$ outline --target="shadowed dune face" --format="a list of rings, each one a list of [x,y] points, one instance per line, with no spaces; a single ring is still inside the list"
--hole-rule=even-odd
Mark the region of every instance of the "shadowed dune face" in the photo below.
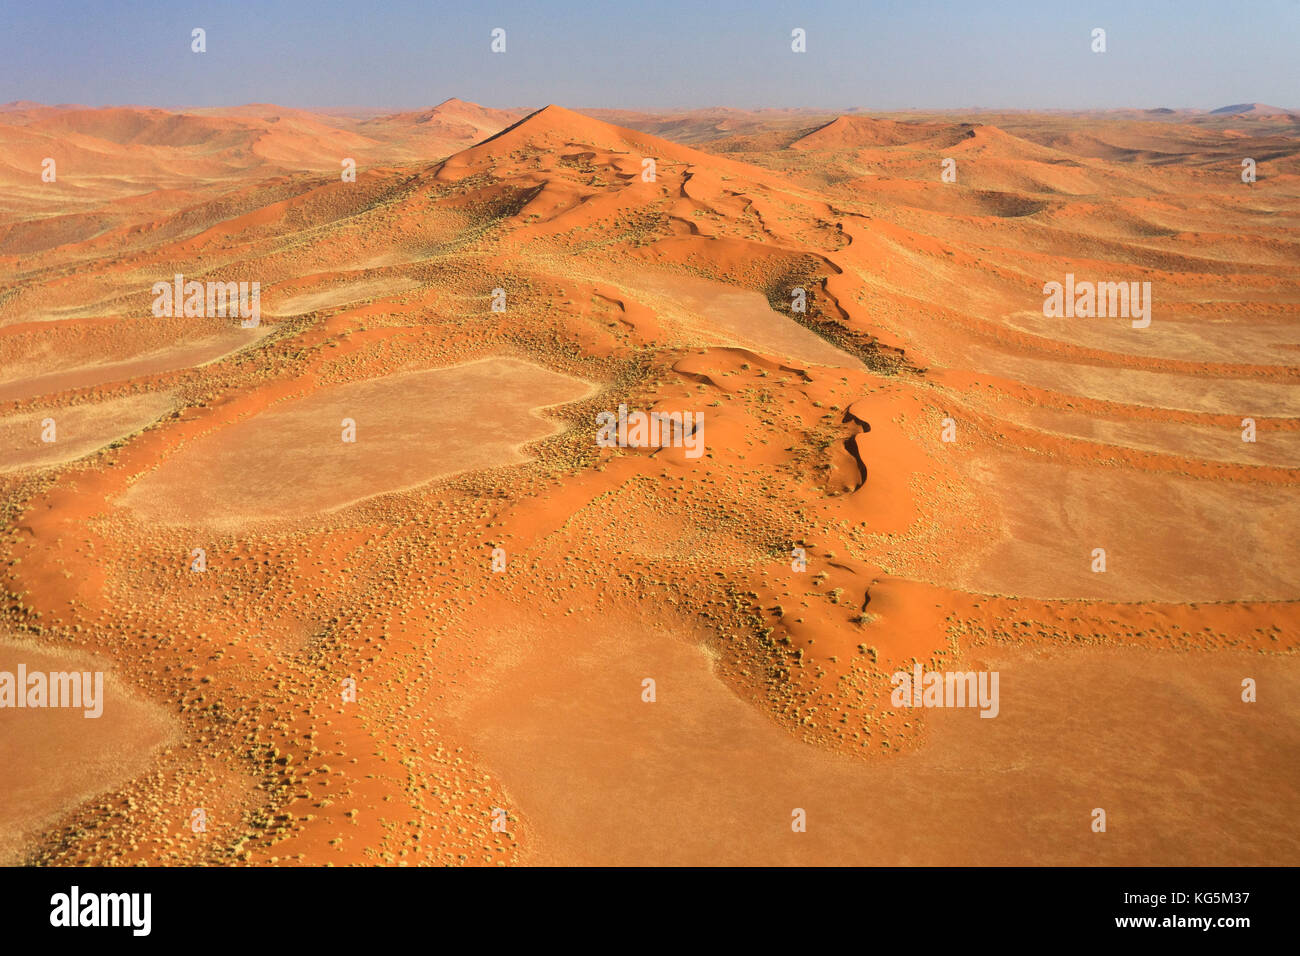
[[[454,100],[403,115],[317,114],[265,105],[198,111],[18,109],[0,114],[0,146],[12,149],[19,178],[0,204],[0,473],[11,519],[0,542],[5,622],[52,647],[101,656],[132,694],[174,711],[181,746],[154,756],[153,724],[123,723],[122,766],[49,790],[13,850],[42,864],[855,864],[1292,864],[1300,833],[1286,800],[1296,789],[1297,672],[1300,386],[1300,124],[1285,112],[839,116],[803,111],[497,111]],[[150,284],[175,274],[261,283],[263,325],[148,316]],[[904,707],[891,700],[891,676],[912,668],[1001,673],[1000,713]],[[1047,285],[1067,279],[1150,284],[1150,325],[1126,315],[1067,317],[1044,312]],[[676,446],[597,443],[596,415],[618,410],[701,417],[699,456]],[[205,838],[181,838],[166,793],[180,793],[219,822]],[[64,144],[58,184],[27,175],[49,142]],[[58,421],[58,449],[32,443],[44,417]],[[341,149],[357,158],[356,181],[339,177]],[[1257,181],[1242,182],[1241,156],[1259,157]],[[1089,827],[1097,807],[1110,815],[1105,835]]]

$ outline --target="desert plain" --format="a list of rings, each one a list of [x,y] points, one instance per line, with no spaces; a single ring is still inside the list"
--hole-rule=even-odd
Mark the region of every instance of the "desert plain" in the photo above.
[[[0,109],[0,668],[103,670],[103,713],[0,708],[0,863],[15,865],[1294,865],[1300,862],[1300,503],[1300,115],[1255,103],[1214,111],[871,113],[865,111],[492,109],[454,99],[413,113],[306,111],[261,104],[195,111],[11,104]],[[916,669],[999,673],[999,711],[897,706],[891,675]],[[701,450],[599,444],[597,418],[619,409],[700,415]],[[1145,315],[1045,315],[1047,285],[1078,281],[1146,288]],[[173,279],[258,285],[258,320],[154,307]]]

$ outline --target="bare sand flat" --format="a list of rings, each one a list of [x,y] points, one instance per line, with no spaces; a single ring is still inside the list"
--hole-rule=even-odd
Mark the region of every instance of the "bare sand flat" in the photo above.
[[[94,340],[86,341],[85,347],[33,355],[33,359],[5,368],[6,377],[0,381],[0,401],[14,400],[135,379],[145,376],[203,365],[252,345],[269,333],[268,326],[247,329],[236,327],[214,334],[150,350],[138,355],[113,361],[95,361],[96,352]]]
[[[519,359],[493,358],[443,369],[405,374],[331,388],[276,406],[197,441],[132,487],[121,501],[143,519],[168,523],[224,523],[248,520],[301,517],[333,510],[375,495],[411,488],[441,476],[526,461],[521,446],[558,430],[534,412],[538,409],[575,400],[591,392],[587,384]],[[342,441],[344,419],[355,421],[355,443]]]
[[[498,627],[505,652],[488,678],[495,690],[457,715],[481,752],[503,773],[537,833],[534,863],[556,865],[1079,865],[1288,863],[1300,860],[1300,841],[1287,826],[1290,754],[1300,742],[1296,711],[1300,669],[1291,657],[1101,649],[1070,651],[975,649],[963,667],[1000,671],[1000,716],[982,720],[974,710],[927,710],[925,744],[915,753],[860,761],[806,748],[742,701],[712,674],[711,654],[685,640],[668,607],[650,616],[608,615],[596,629],[556,615]],[[1255,706],[1240,702],[1241,679],[1250,675],[1269,691]],[[1240,792],[1243,778],[1264,798],[1243,809]],[[1091,811],[1107,809],[1108,833],[1091,832]],[[807,833],[791,832],[792,809],[807,810]],[[641,680],[657,679],[657,702],[641,701]],[[471,699],[485,692],[475,680],[465,692]]]
[[[264,310],[267,314],[279,316],[290,316],[352,304],[368,299],[384,298],[419,288],[421,283],[400,277],[376,277],[326,286],[316,291],[289,295],[282,298],[269,296]]]
[[[1240,422],[1227,426],[1217,426],[1167,422],[1119,421],[1062,410],[1027,406],[1019,418],[1033,427],[1059,434],[1135,449],[1176,455],[1196,460],[1237,464],[1300,467],[1300,431],[1271,430],[1257,422],[1256,442],[1243,441]]]
[[[630,284],[669,301],[684,327],[680,334],[693,345],[737,346],[789,359],[798,363],[857,368],[862,365],[856,357],[839,349],[787,316],[773,310],[764,295],[718,282],[677,274],[642,272],[629,279]]]
[[[53,823],[66,812],[95,795],[110,790],[148,769],[151,754],[176,733],[167,712],[160,706],[144,701],[106,672],[102,716],[85,718],[83,708],[0,708],[0,766],[6,768],[0,778],[0,865],[18,865],[23,841]],[[19,663],[25,664],[29,674],[38,671],[107,671],[107,663],[98,657],[7,638],[0,640],[0,670],[16,674]]]
[[[1300,389],[1293,384],[1206,375],[1202,376],[1150,370],[1078,364],[1021,355],[976,346],[970,350],[970,359],[974,368],[1061,393],[1115,402],[1206,413],[1259,416],[1294,417],[1300,415]]]
[[[172,406],[171,392],[127,396],[59,408],[43,408],[36,411],[0,417],[0,472],[29,468],[37,468],[75,460],[123,436],[138,430],[153,422]],[[42,437],[47,419],[53,419],[55,441],[46,443]]]
[[[1248,314],[1247,307],[1225,302],[1221,312],[1209,317],[1166,316],[1156,298],[1149,327],[1134,329],[1129,318],[1048,318],[1037,312],[1016,313],[1002,320],[1006,325],[1034,335],[1106,352],[1201,362],[1213,355],[1215,361],[1251,365],[1293,365],[1296,360],[1295,350],[1300,341],[1294,318],[1286,317],[1260,319]],[[1153,298],[1159,295],[1159,286],[1152,293]]]
[[[971,481],[995,492],[1002,534],[977,553],[972,569],[952,576],[952,568],[935,569],[935,583],[993,593],[1054,599],[1087,598],[1119,602],[1154,601],[1292,600],[1300,597],[1300,567],[1294,559],[1296,535],[1300,533],[1300,505],[1293,487],[1205,480],[1119,468],[1040,462],[992,451],[970,469]],[[1107,572],[1091,571],[1093,548],[1106,549]]]

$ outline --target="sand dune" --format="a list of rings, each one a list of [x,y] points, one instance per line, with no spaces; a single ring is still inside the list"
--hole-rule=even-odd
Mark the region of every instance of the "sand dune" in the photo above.
[[[218,110],[62,109],[19,103],[0,111],[0,440],[12,525],[0,540],[8,623],[51,647],[99,655],[134,693],[175,714],[178,746],[159,753],[153,723],[121,724],[123,763],[41,791],[10,852],[42,864],[1290,864],[1300,855],[1300,833],[1285,805],[1295,785],[1297,575],[1292,557],[1299,521],[1300,130],[1293,115],[1253,105],[1213,113],[1139,109],[1092,114],[765,111],[497,110],[453,99],[406,113],[291,110],[263,103]],[[256,331],[223,319],[153,319],[149,288],[172,275],[260,282],[266,316]],[[1000,717],[895,706],[889,677],[912,668],[1001,670]],[[1150,284],[1151,321],[1044,314],[1044,286],[1066,278]],[[617,411],[699,418],[700,447],[597,443],[597,416]],[[174,818],[175,793],[220,821],[201,840]],[[59,450],[33,442],[33,422],[58,420]],[[60,155],[58,183],[40,183],[40,159]],[[1095,806],[1112,815],[1104,838],[1088,827]],[[1259,680],[1258,703],[1241,700],[1242,678]],[[1258,179],[1243,183],[1241,157],[1254,155]],[[791,831],[792,809],[808,811],[807,833]],[[0,803],[26,805],[12,780]]]

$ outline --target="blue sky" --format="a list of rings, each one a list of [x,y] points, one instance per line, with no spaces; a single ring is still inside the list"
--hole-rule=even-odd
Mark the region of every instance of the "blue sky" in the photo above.
[[[998,108],[1216,107],[1249,100],[1300,108],[1300,0],[1189,0],[942,2],[792,2],[713,0],[653,0],[647,3],[340,2],[333,0],[186,2],[76,2],[4,0],[0,15],[0,99],[176,107],[268,102],[297,107],[420,107],[454,96],[494,106],[653,107]],[[806,29],[808,53],[791,53],[790,30]],[[492,28],[506,29],[507,53],[489,52]],[[1092,28],[1107,29],[1107,53],[1090,52]],[[189,51],[193,27],[207,30],[207,53]]]

